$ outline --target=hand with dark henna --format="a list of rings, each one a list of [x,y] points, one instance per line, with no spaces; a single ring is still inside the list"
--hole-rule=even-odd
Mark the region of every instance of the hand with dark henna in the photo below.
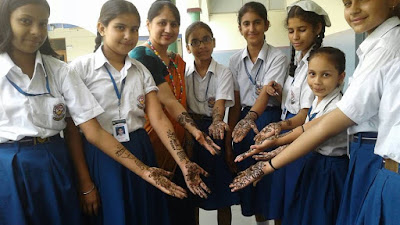
[[[268,162],[261,161],[251,166],[247,169],[239,173],[240,174],[236,177],[235,177],[233,181],[229,186],[230,187],[232,192],[237,191],[244,188],[245,187],[254,182],[258,182],[265,174],[263,170],[266,166]]]
[[[210,126],[209,129],[209,135],[213,137],[215,139],[220,139],[220,140],[224,139],[224,135],[225,131],[229,131],[229,125],[224,122],[225,121],[219,120],[214,120]]]
[[[249,113],[241,120],[237,123],[232,133],[233,140],[236,144],[237,143],[243,140],[243,139],[252,128],[254,132],[254,133],[258,134],[259,132],[255,123],[256,118],[257,120],[257,115],[255,112],[251,111],[249,111]]]
[[[257,155],[253,155],[253,158],[258,161],[267,161],[273,158],[285,149],[288,145],[284,145],[277,148],[276,149],[269,152],[261,152]]]
[[[259,142],[266,139],[267,138],[277,135],[275,132],[276,123],[271,123],[266,126],[254,137],[254,141],[257,142]]]
[[[254,144],[256,145],[251,145],[249,150],[239,155],[235,158],[235,162],[240,162],[249,157],[259,153],[263,151],[268,148],[273,147],[275,143],[275,140],[279,137],[275,136],[270,137],[264,139],[264,140],[262,139],[259,141]]]
[[[169,178],[171,178],[173,174],[172,173],[159,168],[153,167],[149,167],[144,173],[143,179],[150,183],[154,186],[159,189],[163,192],[174,197],[176,197],[182,199],[188,196],[185,190],[181,187],[170,181]]]
[[[208,188],[201,178],[201,175],[206,176],[208,176],[208,173],[195,163],[191,162],[187,162],[184,168],[182,168],[182,172],[184,176],[185,180],[186,183],[189,189],[192,193],[201,197],[202,198],[207,198],[207,193],[211,193],[210,189]]]

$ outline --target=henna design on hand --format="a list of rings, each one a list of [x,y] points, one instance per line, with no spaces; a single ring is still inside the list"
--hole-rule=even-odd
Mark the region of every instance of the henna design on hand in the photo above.
[[[185,112],[182,112],[177,118],[178,123],[183,127],[185,127],[187,123],[188,124],[192,126],[197,128],[197,126],[194,121],[190,116],[189,113]]]
[[[131,159],[133,160],[135,164],[140,168],[138,169],[144,170],[149,167],[146,165],[138,159],[130,152],[121,144],[118,144],[116,147],[117,149],[115,153],[117,157]]]
[[[256,164],[251,166],[247,169],[239,173],[239,175],[235,178],[233,182],[230,186],[233,190],[234,191],[241,189],[256,181],[257,181],[262,178],[265,174],[263,170],[262,170],[264,166],[265,168],[266,162],[261,162],[256,163]]]

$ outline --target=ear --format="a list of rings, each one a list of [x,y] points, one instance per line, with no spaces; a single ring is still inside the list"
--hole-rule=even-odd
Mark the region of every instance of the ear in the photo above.
[[[146,25],[149,32],[150,30],[150,22],[147,18],[146,23]]]
[[[216,44],[216,40],[217,39],[213,38],[213,43],[212,47],[215,48]]]
[[[241,26],[239,25],[238,24],[238,28],[241,35],[243,35],[242,32]]]
[[[188,44],[186,44],[186,48],[188,53],[191,54],[192,53]]]
[[[264,32],[268,31],[269,27],[270,27],[270,23],[269,20],[266,20],[265,25]]]
[[[321,33],[322,29],[322,24],[320,23],[319,22],[316,28],[316,35],[319,35]]]
[[[338,86],[340,86],[344,81],[346,73],[344,72],[343,72],[339,75],[338,82]]]
[[[98,22],[97,25],[97,30],[102,37],[104,37],[105,33],[105,26],[100,22]]]

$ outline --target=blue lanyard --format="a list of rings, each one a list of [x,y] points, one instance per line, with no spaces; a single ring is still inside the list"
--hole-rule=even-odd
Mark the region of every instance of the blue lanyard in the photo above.
[[[247,75],[249,79],[253,85],[257,85],[256,84],[257,77],[263,64],[262,61],[260,66],[261,67],[259,67],[255,77],[254,82],[253,80],[250,73],[249,73],[246,62],[244,61],[245,70]]]
[[[118,105],[119,107],[121,103],[121,99],[122,93],[125,85],[125,81],[126,79],[125,77],[122,81],[121,88],[121,92],[119,92],[117,85],[114,78],[113,77],[106,65],[104,63],[104,66],[106,69],[110,77],[113,84],[114,89],[118,99]]]
[[[313,120],[317,114],[318,113],[315,113],[311,114],[312,108],[312,106],[311,106],[308,112],[309,121]]]
[[[48,92],[46,93],[42,93],[36,94],[28,93],[24,91],[15,83],[7,76],[9,75],[6,75],[7,80],[8,80],[13,87],[19,92],[25,96],[38,96],[47,95],[47,94],[51,95],[51,93],[49,85],[48,77],[47,75],[45,76],[46,82],[46,88]],[[44,67],[44,63],[43,66],[45,70],[46,71],[45,67]]]

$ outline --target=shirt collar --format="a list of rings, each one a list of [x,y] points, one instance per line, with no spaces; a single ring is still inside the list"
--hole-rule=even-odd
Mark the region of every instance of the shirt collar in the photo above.
[[[302,63],[306,64],[308,63],[308,59],[310,55],[312,48],[313,50],[314,44],[301,59],[301,51],[296,51],[295,55],[296,65],[298,65],[298,66]]]
[[[340,94],[342,87],[342,86],[335,88],[334,90],[322,99],[322,100],[317,106],[317,96],[316,98],[312,105],[313,109],[312,108],[311,114],[318,113],[321,111],[323,111],[328,104],[335,98],[336,98],[338,94]]]
[[[216,69],[217,64],[216,61],[212,58],[206,74],[206,75],[210,73],[215,75]],[[195,66],[195,63],[194,60],[190,67],[189,65],[186,75],[187,76],[189,76],[192,75],[195,71],[198,75],[198,71],[197,73]]]
[[[101,46],[96,50],[95,55],[95,60],[94,69],[97,70],[104,66],[104,64],[106,64],[111,65],[108,60],[105,56],[102,50],[102,46]],[[127,55],[125,58],[125,63],[123,69],[127,70],[134,64],[132,59]]]
[[[2,64],[0,68],[0,77],[2,76],[6,76],[10,71],[11,70],[15,68],[19,68],[13,61],[9,55],[9,54],[5,52],[0,54],[0,62],[2,62]],[[48,76],[44,67],[43,58],[40,52],[41,51],[37,51],[35,60],[35,64],[34,74],[35,74],[38,67],[39,67],[40,69],[41,67],[45,77]]]
[[[357,49],[357,54],[360,55],[367,52],[372,48],[374,47],[374,43],[381,38],[388,32],[395,27],[399,25],[400,25],[400,19],[396,16],[388,19],[380,25],[369,35],[367,37],[360,45],[358,51]]]
[[[269,46],[264,40],[264,43],[258,55],[257,60],[260,59],[264,61],[266,59],[269,47]],[[245,48],[242,53],[242,57],[241,57],[243,61],[247,56],[250,60],[250,57],[248,53],[247,48]]]

